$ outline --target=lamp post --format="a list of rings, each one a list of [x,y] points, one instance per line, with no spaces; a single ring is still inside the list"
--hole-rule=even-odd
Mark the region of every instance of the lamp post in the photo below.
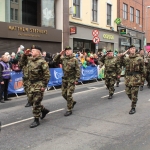
[[[150,6],[146,6],[146,13],[145,26],[145,31],[146,43],[146,47],[147,45],[147,34],[148,36],[147,31],[147,18],[148,8],[150,8]]]

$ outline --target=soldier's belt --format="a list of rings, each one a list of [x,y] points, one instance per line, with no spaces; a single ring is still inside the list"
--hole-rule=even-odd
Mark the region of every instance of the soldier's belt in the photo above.
[[[33,84],[40,81],[41,80],[29,80],[31,84]]]
[[[105,72],[110,73],[115,72],[113,71],[107,71]]]
[[[127,75],[130,76],[134,75],[141,74],[140,72],[128,72]]]

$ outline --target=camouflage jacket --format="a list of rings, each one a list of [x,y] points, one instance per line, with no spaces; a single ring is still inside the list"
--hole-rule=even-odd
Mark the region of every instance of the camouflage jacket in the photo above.
[[[146,67],[147,72],[150,73],[150,57],[146,57],[145,59],[146,59],[145,65]]]
[[[80,69],[78,61],[73,55],[69,56],[64,56],[62,59],[60,53],[59,55],[56,55],[54,59],[54,61],[55,61],[62,64],[62,67],[64,75],[63,78],[67,80],[71,80],[70,79],[75,81],[77,82],[79,80],[80,76]]]
[[[105,65],[105,69],[104,73],[106,78],[116,77],[121,74],[120,62],[117,61],[119,60],[115,57],[109,57],[105,55],[99,60]]]
[[[27,57],[26,55],[23,55],[19,62],[19,66],[23,69],[25,74],[24,75],[25,78],[27,78],[27,80],[35,82],[41,82],[43,87],[46,87],[50,78],[50,73],[48,65],[44,59],[40,56],[35,58],[31,57]]]
[[[142,78],[145,78],[146,74],[145,75],[145,70],[144,61],[142,57],[137,54],[133,55],[129,55],[129,57],[128,58],[122,57],[122,64],[125,68],[125,85],[130,86],[140,86],[142,84],[143,80]]]

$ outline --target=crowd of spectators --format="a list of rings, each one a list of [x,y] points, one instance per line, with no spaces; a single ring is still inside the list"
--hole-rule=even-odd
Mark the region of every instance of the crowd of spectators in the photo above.
[[[73,53],[74,57],[76,57],[79,63],[79,65],[84,67],[85,69],[88,66],[96,66],[100,65],[101,66],[100,58],[105,54],[105,51],[99,51],[96,53],[91,52],[90,50],[85,52],[84,49],[83,51],[79,51],[75,53]],[[14,71],[21,71],[18,65],[19,59],[20,61],[21,56],[24,52],[25,49],[23,45],[21,45],[17,48],[19,49],[15,52],[12,52],[11,54],[7,52],[6,51],[4,55],[6,55],[8,57],[10,66],[13,72]],[[54,54],[48,53],[50,52],[43,51],[42,56],[48,64],[49,66],[49,68],[58,68],[62,67],[61,64],[59,64],[53,61],[54,57],[59,53]]]

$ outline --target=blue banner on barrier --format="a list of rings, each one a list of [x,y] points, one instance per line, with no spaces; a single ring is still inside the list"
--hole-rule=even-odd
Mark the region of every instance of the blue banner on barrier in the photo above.
[[[95,79],[97,79],[98,75],[98,72],[97,67],[93,67],[89,66],[85,68],[81,67],[81,72],[80,81],[85,81]]]
[[[9,84],[8,89],[8,93],[24,93],[23,83],[22,78],[23,75],[22,72],[12,72],[11,75],[11,80],[12,80]]]
[[[22,78],[23,75],[22,72],[12,72],[11,75],[11,79],[13,81],[9,83],[8,89],[8,93],[24,93],[23,83]],[[50,68],[50,71],[51,75],[49,83],[48,82],[48,87],[53,86],[58,86],[62,84],[62,79],[63,73],[62,68]],[[96,79],[98,78],[98,74],[97,71],[98,73],[97,67],[93,67],[89,66],[86,68],[81,67],[81,74],[79,82],[80,81],[85,81],[89,80]]]
[[[62,79],[63,73],[62,68],[52,68],[50,69],[50,73],[51,75],[50,80],[48,84],[48,87],[53,86],[57,86],[62,84]]]

